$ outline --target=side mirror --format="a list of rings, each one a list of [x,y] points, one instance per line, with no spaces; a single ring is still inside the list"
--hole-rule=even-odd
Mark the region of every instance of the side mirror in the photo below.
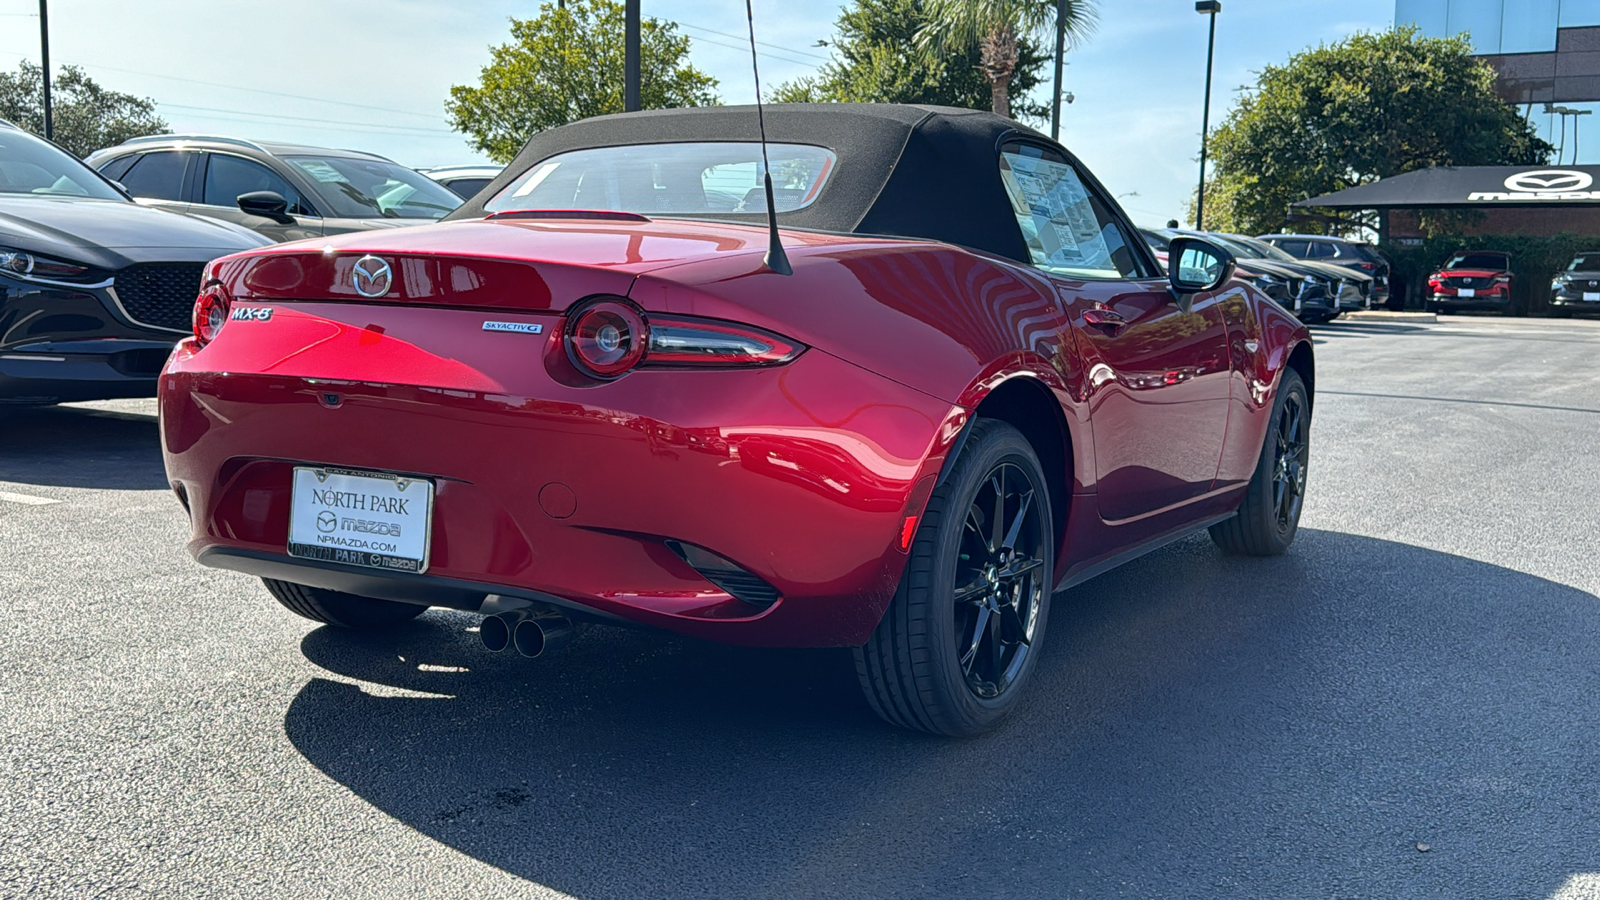
[[[238,207],[245,213],[270,219],[276,223],[285,225],[294,224],[296,220],[287,213],[288,202],[282,195],[274,191],[256,191],[239,195],[236,199]]]
[[[1168,270],[1169,288],[1180,308],[1187,312],[1194,294],[1215,290],[1232,277],[1236,266],[1235,257],[1228,251],[1213,243],[1197,237],[1182,236],[1173,239],[1168,250]]]

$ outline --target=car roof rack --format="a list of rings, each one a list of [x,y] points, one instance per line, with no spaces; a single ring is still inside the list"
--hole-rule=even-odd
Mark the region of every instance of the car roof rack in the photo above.
[[[206,134],[184,133],[182,134],[165,134],[141,136],[127,139],[122,142],[121,146],[168,141],[204,141],[237,145],[261,151],[268,152],[259,143],[243,139],[226,136]]]

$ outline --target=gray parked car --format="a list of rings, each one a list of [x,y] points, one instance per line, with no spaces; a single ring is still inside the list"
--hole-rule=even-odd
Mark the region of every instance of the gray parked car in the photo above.
[[[417,170],[444,185],[463,198],[470,198],[492,181],[502,171],[503,167],[492,165],[456,165],[421,168]]]
[[[1600,251],[1585,251],[1577,255],[1564,271],[1558,273],[1553,280],[1551,287],[1550,315],[1557,318],[1568,317],[1575,313],[1600,313]]]
[[[120,183],[141,203],[241,224],[277,241],[320,237],[339,233],[433,222],[461,204],[461,198],[430,178],[377,155],[362,152],[197,135],[160,135],[131,139],[117,146],[96,151],[85,161],[104,176]]]
[[[1266,241],[1294,258],[1343,266],[1373,277],[1372,306],[1382,306],[1387,304],[1390,294],[1390,263],[1372,245],[1324,235],[1284,234],[1260,235],[1259,240]]]

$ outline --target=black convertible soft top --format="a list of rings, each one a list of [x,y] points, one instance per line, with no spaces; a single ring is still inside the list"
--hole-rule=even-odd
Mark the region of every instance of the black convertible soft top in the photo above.
[[[818,145],[835,152],[839,164],[813,205],[778,214],[781,226],[832,232],[889,235],[942,240],[1025,262],[1030,258],[1001,181],[997,148],[1008,139],[1022,138],[1060,148],[1048,138],[1016,122],[988,112],[936,106],[834,103],[769,105],[765,109],[767,139],[772,142]],[[486,189],[445,217],[445,221],[484,216],[483,202],[544,159],[564,152],[608,146],[687,142],[756,141],[759,136],[755,106],[731,106],[646,111],[591,118],[537,134]],[[765,214],[722,213],[715,218],[765,222]]]

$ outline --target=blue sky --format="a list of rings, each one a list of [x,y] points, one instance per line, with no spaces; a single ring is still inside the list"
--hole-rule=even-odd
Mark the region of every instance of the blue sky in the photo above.
[[[217,2],[213,0],[59,0],[51,6],[52,62],[79,64],[107,87],[152,97],[174,129],[368,149],[418,167],[480,160],[445,120],[442,107],[450,85],[472,82],[488,59],[488,46],[506,41],[509,17],[535,15],[537,2],[501,0],[275,0],[271,3]],[[1099,33],[1068,57],[1066,86],[1077,98],[1063,113],[1063,138],[1141,223],[1156,224],[1180,216],[1196,179],[1206,43],[1205,18],[1193,12],[1193,0],[1101,0]],[[1254,81],[1253,72],[1309,45],[1336,40],[1358,30],[1387,28],[1393,22],[1394,0],[1226,0],[1218,25],[1212,123],[1226,113],[1238,87]],[[725,103],[753,100],[748,53],[738,41],[745,24],[740,0],[642,0],[645,14],[678,22],[693,39],[693,63],[718,78]],[[809,73],[827,57],[815,43],[830,36],[841,4],[824,0],[755,0],[756,25],[763,48],[763,80],[771,84]],[[36,0],[0,0],[0,68],[12,69],[23,56],[38,62]]]

